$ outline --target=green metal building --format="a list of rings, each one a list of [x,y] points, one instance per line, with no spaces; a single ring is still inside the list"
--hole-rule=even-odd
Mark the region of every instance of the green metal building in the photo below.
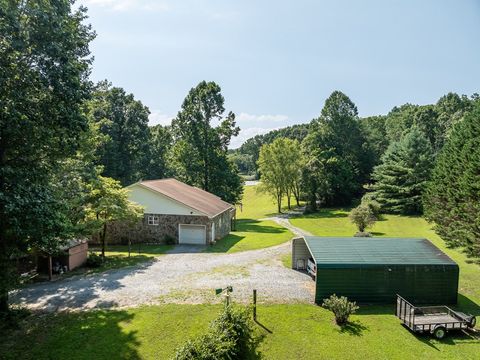
[[[294,239],[292,243],[292,268],[300,270],[306,269],[309,258],[315,263],[315,302],[321,304],[323,300],[333,294],[347,297],[351,300],[361,303],[394,303],[398,294],[415,304],[455,304],[457,300],[459,269],[458,265],[445,254],[426,239],[406,238],[359,238],[305,237]]]

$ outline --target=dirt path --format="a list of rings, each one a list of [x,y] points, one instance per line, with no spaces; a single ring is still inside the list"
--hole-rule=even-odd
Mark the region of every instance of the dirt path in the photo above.
[[[311,302],[313,298],[314,284],[306,274],[285,268],[280,259],[291,252],[291,246],[289,242],[278,246],[264,249],[229,254],[191,253],[184,246],[180,252],[161,256],[152,261],[136,267],[125,268],[86,276],[78,276],[52,283],[44,283],[31,286],[12,293],[12,301],[30,308],[50,311],[92,308],[128,307],[141,305],[172,302],[177,303],[194,303],[215,302],[221,300],[214,295],[214,289],[231,285],[234,289],[233,297],[235,301],[246,302],[250,301],[252,290],[257,289],[260,302],[288,303],[293,302]]]

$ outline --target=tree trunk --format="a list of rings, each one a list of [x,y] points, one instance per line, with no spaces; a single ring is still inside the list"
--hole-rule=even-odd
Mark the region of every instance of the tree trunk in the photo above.
[[[291,194],[288,194],[287,197],[287,201],[289,211],[291,208]]]
[[[52,257],[49,253],[48,258],[48,277],[49,281],[51,281],[53,276],[52,273]]]
[[[106,241],[107,223],[105,222],[103,226],[103,229],[101,235],[101,240],[102,248],[101,255],[104,261],[105,259],[105,253]]]

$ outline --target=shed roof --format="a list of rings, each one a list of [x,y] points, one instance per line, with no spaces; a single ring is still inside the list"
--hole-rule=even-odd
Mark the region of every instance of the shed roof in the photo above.
[[[350,238],[342,237],[315,237],[303,237],[306,243],[315,260],[317,267],[347,267],[361,265],[455,265],[457,264],[427,239],[417,238],[364,238],[354,237]]]
[[[228,210],[233,208],[234,206],[224,201],[219,197],[213,194],[193,186],[188,185],[173,178],[143,181],[136,183],[160,193],[185,205],[207,215],[209,217],[213,217]]]

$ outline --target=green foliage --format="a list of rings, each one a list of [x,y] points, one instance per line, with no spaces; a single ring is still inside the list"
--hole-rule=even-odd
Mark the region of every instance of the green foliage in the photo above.
[[[235,165],[227,158],[227,150],[232,136],[238,135],[240,129],[236,125],[235,116],[231,111],[224,117],[224,100],[220,88],[216,83],[203,81],[191,89],[184,101],[181,109],[172,123],[172,132],[175,143],[172,152],[176,173],[180,180],[213,193],[228,202],[235,203],[240,200],[242,192],[242,181]],[[211,126],[214,121],[220,124],[216,127]]]
[[[94,252],[90,252],[88,255],[86,263],[86,266],[90,268],[97,268],[101,266],[103,262],[103,258],[101,256]]]
[[[353,209],[350,213],[349,217],[352,223],[356,225],[359,232],[362,233],[364,232],[366,228],[371,227],[375,222],[377,220],[375,215],[371,208],[363,204]]]
[[[417,127],[413,127],[408,133],[404,135],[400,141],[391,144],[382,158],[382,164],[375,167],[373,174],[373,178],[376,182],[373,186],[373,198],[380,203],[383,210],[390,213],[409,214],[417,214],[422,213],[422,195],[428,181],[433,164],[433,152],[430,144],[421,131]]]
[[[329,297],[329,298],[324,300],[323,306],[334,313],[336,323],[341,326],[345,325],[348,321],[350,315],[354,314],[359,308],[355,302],[350,302],[345,296],[338,297],[334,294]]]
[[[178,349],[174,357],[175,360],[192,360],[196,359],[201,360],[230,359],[248,359],[255,350],[255,346],[253,334],[253,328],[250,311],[246,308],[235,307],[229,304],[211,324],[207,333],[201,336],[196,339],[187,341],[187,343]]]
[[[176,244],[176,240],[175,237],[172,236],[168,234],[167,233],[164,237],[165,244],[168,245],[174,245]]]
[[[304,173],[304,181],[309,195],[311,209],[316,207],[314,199],[318,199],[327,204],[348,204],[360,192],[362,183],[368,178],[370,170],[369,162],[365,161],[367,155],[363,146],[364,140],[362,132],[359,125],[357,109],[354,103],[343,93],[335,90],[326,101],[320,117],[312,121],[310,132],[303,142],[303,146],[307,159],[307,169]]]
[[[159,125],[154,126],[149,128],[150,136],[149,135],[148,158],[148,164],[146,169],[144,169],[144,179],[162,179],[173,175],[173,170],[171,167],[171,148],[173,145],[173,140],[170,128]]]
[[[86,221],[91,229],[99,235],[102,246],[102,257],[105,257],[105,250],[108,225],[116,221],[120,221],[134,225],[143,215],[143,210],[140,206],[129,201],[128,196],[128,189],[122,187],[119,181],[101,176],[97,176],[99,177],[86,186],[89,191],[86,209]]]
[[[297,205],[299,205],[300,189],[300,185],[303,163],[303,158],[298,141],[285,138],[277,138],[270,144],[262,145],[258,162],[261,183],[258,187],[258,190],[269,194],[276,200],[278,213],[282,211],[282,201],[285,194],[287,197],[288,206],[290,209],[290,198],[293,193],[297,201]]]
[[[258,164],[257,164],[260,154],[260,150],[263,145],[272,143],[275,139],[280,138],[286,138],[300,142],[306,137],[309,131],[310,124],[295,124],[297,125],[288,126],[284,128],[276,130],[273,130],[265,134],[255,136],[245,141],[238,150],[238,153],[241,154],[250,156],[256,171],[258,170]]]
[[[248,154],[242,154],[237,151],[236,151],[229,153],[228,158],[236,165],[239,170],[241,174],[249,174],[254,175],[256,170],[256,165],[253,161],[253,156]]]
[[[137,181],[145,175],[151,157],[150,153],[149,140],[148,116],[150,113],[147,107],[134,98],[133,94],[127,94],[123,88],[113,87],[108,81],[103,81],[97,84],[91,100],[87,106],[90,115],[99,125],[101,133],[107,136],[108,140],[99,150],[99,164],[103,166],[103,175],[118,180],[125,186]]]
[[[61,201],[63,195],[61,186],[54,183],[54,174],[59,163],[76,152],[81,134],[87,127],[87,120],[82,111],[82,104],[89,94],[90,84],[87,79],[91,62],[89,44],[94,35],[89,26],[83,24],[85,17],[85,8],[72,11],[71,1],[63,0],[51,2],[33,0],[29,1],[2,1],[0,8],[0,105],[0,312],[7,309],[8,292],[15,283],[14,257],[34,246],[52,248],[59,246],[59,241],[73,230],[69,223],[67,206]]]
[[[380,217],[381,213],[381,204],[377,201],[374,198],[373,194],[371,193],[367,193],[362,197],[361,201],[361,205],[367,207],[368,207],[375,217],[377,219]]]
[[[465,246],[469,253],[476,256],[480,256],[480,230],[478,225],[480,220],[480,100],[472,112],[454,126],[448,140],[439,156],[428,187],[425,198],[426,218],[435,223],[435,231],[452,246]]]

